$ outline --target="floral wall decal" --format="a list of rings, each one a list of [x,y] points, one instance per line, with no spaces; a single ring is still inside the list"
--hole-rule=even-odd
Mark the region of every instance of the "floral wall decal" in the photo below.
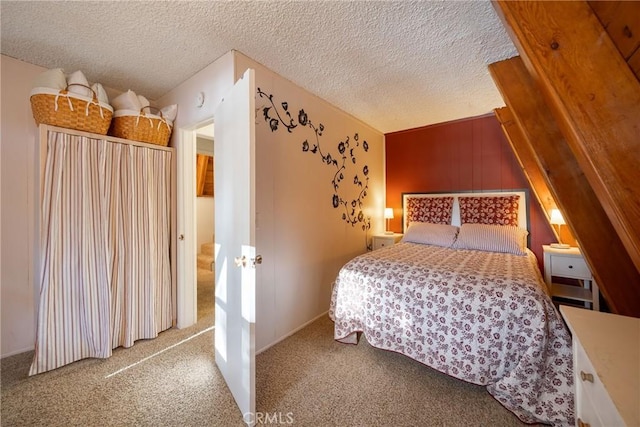
[[[366,140],[360,141],[358,132],[351,136],[347,136],[336,145],[333,153],[320,144],[325,128],[321,122],[316,127],[303,108],[298,111],[296,121],[290,110],[288,102],[282,102],[277,106],[273,94],[268,94],[257,88],[258,96],[267,100],[269,105],[262,107],[262,115],[273,133],[284,127],[290,133],[299,126],[309,128],[313,131],[313,138],[310,142],[307,138],[302,143],[302,152],[318,155],[326,166],[332,169],[331,183],[333,190],[331,202],[333,207],[340,210],[342,219],[353,227],[359,224],[364,232],[371,228],[371,219],[363,213],[364,201],[368,193],[369,175],[369,168],[366,164],[360,167],[358,160],[359,151],[368,152],[369,146]],[[347,197],[344,188],[347,184],[351,184],[359,190],[355,198]]]

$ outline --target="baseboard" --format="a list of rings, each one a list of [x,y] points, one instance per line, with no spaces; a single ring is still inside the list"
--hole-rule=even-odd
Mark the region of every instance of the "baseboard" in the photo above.
[[[256,350],[256,355],[261,353],[272,347],[294,334],[320,318],[328,314],[328,310],[327,310],[312,319],[279,338],[274,341],[263,348],[257,351]],[[34,351],[35,347],[33,347],[20,350],[16,350],[6,354],[1,355],[0,359],[31,351]]]
[[[17,350],[10,352],[9,353],[0,355],[0,359],[4,359],[4,358],[20,354],[32,351],[36,350],[35,349],[35,347],[29,347],[19,350]]]
[[[256,355],[257,355],[263,352],[279,343],[294,334],[320,318],[328,314],[328,310],[319,315],[298,327],[288,333],[262,348],[256,351]]]

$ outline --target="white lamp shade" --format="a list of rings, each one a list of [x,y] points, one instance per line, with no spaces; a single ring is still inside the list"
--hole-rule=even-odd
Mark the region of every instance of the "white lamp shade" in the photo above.
[[[385,208],[384,213],[384,218],[387,219],[393,219],[394,217],[394,215],[393,208]]]
[[[566,224],[564,219],[559,209],[552,209],[551,212],[550,220],[550,224],[561,225],[562,225]]]

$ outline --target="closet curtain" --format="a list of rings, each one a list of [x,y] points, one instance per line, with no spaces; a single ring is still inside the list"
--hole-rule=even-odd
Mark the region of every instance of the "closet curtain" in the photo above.
[[[44,174],[41,222],[41,281],[35,352],[29,375],[41,373],[87,357],[108,358],[118,346],[131,347],[137,339],[153,338],[172,325],[170,258],[170,206],[171,152],[140,146],[50,131],[48,135],[46,164]]]

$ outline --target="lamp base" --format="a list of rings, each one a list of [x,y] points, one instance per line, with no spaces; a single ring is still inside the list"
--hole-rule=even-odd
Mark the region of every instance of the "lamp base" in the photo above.
[[[559,249],[569,249],[570,247],[570,245],[569,244],[557,243],[554,243],[550,244],[551,249],[552,248]]]
[[[392,231],[385,231],[384,234],[389,235],[391,235],[396,234]]]

